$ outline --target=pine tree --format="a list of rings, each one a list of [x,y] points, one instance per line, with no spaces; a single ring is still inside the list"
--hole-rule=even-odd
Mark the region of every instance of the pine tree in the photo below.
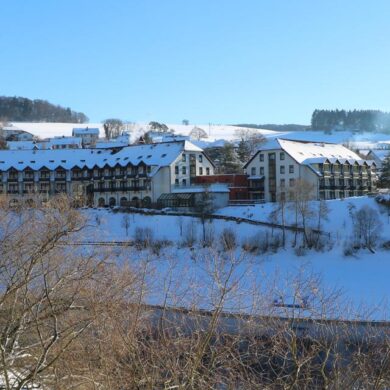
[[[241,139],[238,145],[237,154],[238,158],[241,163],[244,163],[248,161],[250,157],[250,149],[248,144],[245,140]]]
[[[241,170],[241,165],[237,160],[236,154],[234,149],[234,145],[232,143],[226,142],[220,151],[220,163],[221,169],[223,172],[221,173],[229,173],[227,174],[235,173],[239,173]]]

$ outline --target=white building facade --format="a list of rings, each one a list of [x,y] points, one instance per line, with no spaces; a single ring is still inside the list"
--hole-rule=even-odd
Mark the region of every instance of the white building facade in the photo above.
[[[188,141],[147,145],[141,145],[125,147],[117,151],[111,150],[77,149],[51,150],[24,150],[16,151],[6,150],[0,151],[0,194],[9,197],[12,202],[33,201],[35,197],[48,198],[57,194],[66,194],[75,200],[79,205],[98,206],[108,206],[127,205],[131,203],[136,206],[143,206],[147,207],[157,202],[158,198],[164,193],[169,193],[179,186],[185,187],[191,185],[197,175],[214,174],[214,165],[202,150]]]
[[[377,178],[375,162],[361,159],[358,155],[341,145],[321,142],[309,142],[278,139],[271,142],[256,153],[244,167],[249,177],[249,189],[252,199],[272,202],[282,199],[288,200],[296,190],[296,186],[303,182],[309,185],[314,199],[333,199],[354,196],[361,196],[374,191]]]

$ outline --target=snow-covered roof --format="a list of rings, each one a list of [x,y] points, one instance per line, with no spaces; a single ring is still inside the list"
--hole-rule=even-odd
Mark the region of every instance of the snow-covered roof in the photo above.
[[[338,161],[343,163],[347,161],[350,163],[356,162],[361,163],[365,162],[361,157],[341,144],[337,144],[322,142],[316,142],[304,141],[290,140],[278,138],[268,142],[263,146],[259,150],[245,166],[246,167],[255,156],[263,151],[278,150],[283,150],[296,161],[301,164],[308,164],[322,163],[326,161],[333,163]]]
[[[88,134],[99,135],[99,128],[92,128],[87,127],[83,128],[73,128],[72,134],[73,133],[75,135],[84,135]]]
[[[222,183],[213,183],[209,185],[198,185],[183,187],[177,187],[172,190],[173,193],[201,193],[205,192],[216,193],[226,193],[230,192],[230,191],[227,185]]]
[[[128,134],[123,134],[121,135],[116,138],[108,140],[104,139],[100,140],[97,140],[95,147],[100,149],[115,148],[128,146],[130,143],[130,135]]]
[[[48,140],[48,143],[51,145],[81,145],[82,139],[79,137],[67,137],[63,136],[65,137],[55,137]]]
[[[38,170],[44,167],[53,170],[59,167],[66,169],[70,169],[77,166],[81,168],[85,167],[90,168],[97,166],[101,168],[107,165],[112,167],[116,165],[125,166],[129,163],[136,165],[143,163],[147,165],[160,166],[167,166],[173,163],[182,151],[197,152],[203,152],[201,149],[187,141],[183,142],[177,142],[146,145],[127,146],[123,148],[116,153],[109,149],[105,150],[91,149],[67,149],[45,150],[0,150],[0,171],[6,171],[12,167],[18,170],[22,170],[28,167],[34,170]]]
[[[7,145],[10,150],[31,150],[35,148],[37,149],[41,148],[39,147],[41,146],[34,141],[7,141]]]
[[[337,144],[321,142],[313,142],[297,141],[281,139],[277,139],[281,149],[282,149],[286,152],[299,163],[304,163],[305,160],[315,158],[319,159],[323,158],[332,159],[356,160],[357,161],[362,160],[361,157],[341,144]]]
[[[100,141],[96,142],[95,147],[97,149],[110,149],[124,147],[129,145],[129,143],[120,142],[113,140],[109,141]]]
[[[25,131],[20,128],[16,126],[12,126],[12,125],[10,126],[5,126],[1,127],[1,130],[7,131],[11,132],[10,131],[22,132]]]
[[[370,150],[367,155],[367,157],[369,157],[371,156],[378,159],[379,160],[383,161],[390,156],[390,150],[382,149],[378,149],[374,150]]]
[[[248,180],[261,180],[265,178],[265,177],[263,174],[262,176],[256,175],[250,175],[252,176],[248,176]]]

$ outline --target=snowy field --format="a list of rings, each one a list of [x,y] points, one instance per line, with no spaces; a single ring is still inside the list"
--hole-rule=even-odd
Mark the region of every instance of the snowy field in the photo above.
[[[285,296],[288,302],[294,294],[292,290],[306,278],[316,279],[315,289],[340,294],[343,310],[334,316],[380,319],[388,319],[390,312],[389,300],[390,296],[390,250],[384,250],[379,243],[374,254],[364,248],[351,256],[344,256],[345,243],[351,240],[353,228],[349,210],[355,210],[366,205],[378,211],[382,225],[382,233],[381,242],[390,241],[390,227],[388,214],[371,198],[360,197],[344,200],[327,202],[329,209],[328,221],[324,221],[322,229],[330,234],[330,239],[321,251],[310,250],[298,251],[291,246],[294,236],[293,232],[288,232],[285,248],[272,249],[259,253],[251,253],[242,249],[242,245],[248,241],[280,238],[281,230],[267,227],[221,220],[206,221],[206,234],[213,237],[214,249],[202,248],[199,243],[204,235],[200,219],[188,217],[130,214],[116,213],[105,209],[85,210],[90,226],[84,239],[101,241],[134,240],[136,228],[149,228],[153,233],[153,240],[167,240],[172,242],[157,254],[146,250],[138,251],[133,248],[126,249],[127,256],[123,257],[122,249],[115,250],[120,261],[129,261],[130,264],[146,258],[154,276],[156,288],[149,300],[153,303],[167,302],[184,306],[191,304],[196,289],[197,303],[207,306],[206,296],[212,294],[215,287],[215,281],[211,276],[219,266],[215,264],[210,253],[216,256],[226,256],[222,249],[221,232],[228,227],[236,232],[236,249],[232,252],[237,263],[234,272],[234,279],[240,286],[240,299],[234,301],[228,309],[246,309],[252,306],[254,295],[266,297],[268,304],[280,296]],[[275,205],[265,204],[252,207],[230,207],[220,210],[220,214],[229,215],[268,222]],[[183,244],[190,231],[195,232],[197,242],[190,248]],[[293,211],[287,211],[287,223],[293,223]],[[127,219],[128,230],[126,235],[124,219]],[[171,289],[169,293],[165,293],[167,282]],[[346,307],[350,307],[353,314],[348,314]],[[312,203],[313,210],[318,206],[317,202]]]
[[[360,149],[367,149],[374,148],[378,142],[386,141],[390,141],[390,135],[379,133],[364,133],[358,134],[346,131],[334,131],[330,134],[319,131],[310,131],[282,132],[263,129],[254,130],[260,133],[267,139],[271,140],[278,137],[289,139],[323,142],[343,143],[350,142]],[[177,135],[188,135],[195,126],[203,129],[208,134],[208,138],[196,143],[199,147],[215,146],[223,144],[226,141],[232,141],[237,140],[237,131],[242,130],[240,127],[225,125],[203,124],[191,124],[187,125],[175,124],[167,124],[168,128],[173,129]],[[26,131],[30,132],[34,135],[41,138],[48,138],[56,136],[71,136],[73,127],[90,127],[99,128],[101,137],[105,136],[102,123],[79,124],[75,123],[38,123],[14,122],[13,125]],[[150,128],[147,123],[131,123],[126,126],[134,140]]]

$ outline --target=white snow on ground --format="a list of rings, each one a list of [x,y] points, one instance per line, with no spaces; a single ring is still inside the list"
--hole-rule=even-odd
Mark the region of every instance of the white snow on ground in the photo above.
[[[236,256],[246,258],[235,271],[246,292],[242,299],[243,305],[248,305],[254,286],[262,285],[265,292],[264,281],[272,283],[285,292],[292,287],[294,281],[301,273],[319,275],[322,279],[322,285],[326,290],[341,289],[343,293],[343,299],[352,303],[354,307],[363,307],[371,313],[363,315],[375,319],[387,319],[390,313],[390,285],[388,281],[390,274],[390,251],[378,248],[375,254],[363,249],[353,256],[345,257],[343,251],[345,241],[349,239],[352,232],[352,222],[348,211],[350,207],[359,208],[365,204],[381,212],[380,216],[383,226],[383,240],[390,240],[390,224],[388,215],[372,198],[360,197],[339,201],[335,200],[327,202],[329,207],[329,219],[323,224],[323,230],[331,233],[333,245],[327,245],[322,252],[311,250],[306,251],[303,256],[298,256],[291,247],[294,233],[288,233],[286,249],[279,249],[277,253],[257,254],[249,254],[241,249],[241,243],[250,237],[281,234],[280,230],[267,227],[221,220],[206,223],[206,229],[214,231],[214,243],[220,242],[220,234],[224,228],[231,228],[236,232],[238,245]],[[191,250],[180,245],[191,225],[196,229],[198,240],[202,235],[202,225],[198,218],[172,216],[147,216],[136,214],[115,213],[104,209],[85,210],[92,226],[87,236],[92,239],[102,241],[133,240],[136,227],[150,228],[153,232],[154,238],[170,240],[174,243],[162,251],[159,256],[152,256],[155,269],[154,277],[158,276],[159,283],[165,283],[168,277],[175,289],[174,300],[181,294],[182,304],[187,304],[185,293],[188,289],[189,284],[198,286],[199,297],[209,291],[211,280],[206,272],[204,263],[195,260],[194,254],[202,254],[202,248]],[[268,221],[270,213],[276,205],[270,204],[252,206],[230,207],[220,210],[219,214],[230,215],[262,221]],[[162,303],[161,286],[155,291],[160,291],[150,300],[154,303]],[[129,230],[127,236],[123,223],[124,217],[129,219]],[[294,219],[292,212],[288,212],[287,220],[292,223]],[[128,257],[133,261],[134,253]],[[317,202],[312,202],[315,207]]]

